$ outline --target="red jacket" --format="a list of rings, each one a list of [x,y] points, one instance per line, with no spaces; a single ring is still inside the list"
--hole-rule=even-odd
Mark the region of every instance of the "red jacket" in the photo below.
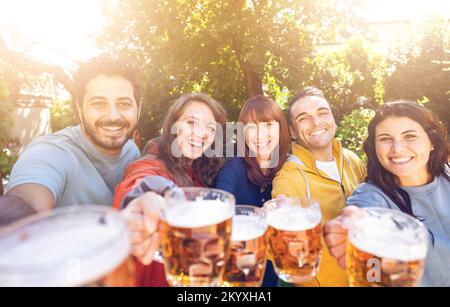
[[[162,176],[177,183],[176,179],[169,172],[164,162],[157,157],[159,150],[158,144],[154,141],[150,141],[147,145],[147,154],[138,160],[129,165],[125,173],[123,181],[116,186],[113,207],[119,209],[123,199],[133,188],[137,186],[141,179],[147,176]],[[163,264],[157,262],[153,262],[149,265],[145,265],[136,259],[136,286],[154,286],[159,287],[170,286],[166,281]],[[191,169],[190,174],[194,181],[194,186],[203,186],[196,178]]]

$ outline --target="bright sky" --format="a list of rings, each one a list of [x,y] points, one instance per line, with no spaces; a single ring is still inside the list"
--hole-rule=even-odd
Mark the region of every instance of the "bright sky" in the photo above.
[[[11,32],[1,27],[6,27],[34,41],[58,51],[76,60],[85,59],[94,56],[97,52],[93,38],[94,34],[101,30],[102,20],[98,0],[0,0],[0,35],[3,38]],[[71,60],[40,46],[35,46],[33,47],[18,51],[23,51],[41,60],[66,66],[71,64]],[[27,46],[27,40],[20,36],[20,40],[19,44],[12,42],[12,47],[20,49],[21,46]]]
[[[4,40],[8,32],[2,27],[7,27],[33,40],[78,60],[92,57],[98,52],[93,39],[93,35],[101,30],[102,22],[99,4],[100,0],[0,0],[0,35]],[[422,19],[430,13],[441,13],[450,19],[450,0],[369,0],[370,5],[365,11],[365,15],[372,21],[413,19],[412,20]],[[44,48],[29,44],[23,51],[45,62],[51,62],[66,66],[72,64],[70,60]],[[18,45],[24,45],[22,41]]]

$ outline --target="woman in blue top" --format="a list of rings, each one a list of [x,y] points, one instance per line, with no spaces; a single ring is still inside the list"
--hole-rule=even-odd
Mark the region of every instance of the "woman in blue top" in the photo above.
[[[366,182],[360,185],[347,201],[347,205],[353,205],[359,207],[384,207],[401,211],[417,218],[425,224],[430,234],[428,254],[425,263],[424,275],[421,282],[421,286],[450,286],[450,200],[449,143],[446,128],[431,111],[413,102],[399,101],[383,105],[369,124],[368,130],[369,134],[364,146],[368,159],[368,173]],[[342,228],[342,220],[346,218],[341,217],[326,224],[324,228],[326,241],[332,254],[338,259],[341,265],[345,266],[344,249],[346,231]],[[343,216],[348,216],[358,209],[352,207],[345,210]]]
[[[285,161],[290,150],[290,140],[288,124],[282,109],[274,100],[264,96],[255,96],[246,101],[241,111],[237,125],[237,140],[238,156],[229,160],[220,171],[216,181],[216,188],[230,192],[235,196],[237,204],[250,205],[261,207],[266,201],[271,199],[272,181],[275,176]],[[262,286],[276,286],[279,281],[269,260],[268,262]]]

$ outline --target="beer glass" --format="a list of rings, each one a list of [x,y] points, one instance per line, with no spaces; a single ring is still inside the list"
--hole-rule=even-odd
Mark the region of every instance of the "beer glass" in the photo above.
[[[417,286],[423,276],[424,262],[427,252],[427,231],[424,225],[413,217],[399,211],[381,208],[368,208],[356,213],[350,218],[347,226],[349,230],[346,253],[347,270],[351,286]]]
[[[270,256],[273,262],[275,270],[279,278],[288,283],[303,283],[313,280],[317,274],[322,254],[322,241],[321,212],[318,202],[313,200],[301,198],[278,198],[266,202],[264,206],[267,216],[268,227],[267,238],[270,250]]]
[[[266,253],[267,247],[265,239],[265,235],[267,228],[267,224],[264,211],[260,208],[254,206],[242,205],[237,205],[232,221],[232,233],[231,254],[226,263],[222,286],[239,287],[258,287],[261,285],[264,275],[266,263]]]
[[[162,252],[167,282],[172,286],[217,286],[223,276],[225,263],[230,254],[231,242],[232,220],[235,209],[235,200],[233,195],[224,191],[206,188],[181,188],[185,197],[180,197],[179,193],[170,191],[165,195],[166,203],[163,209],[161,225]]]
[[[27,218],[0,230],[0,286],[134,286],[136,281],[134,263],[129,255],[130,245],[127,225],[122,216],[116,211],[109,207],[97,205],[81,205],[56,209]]]

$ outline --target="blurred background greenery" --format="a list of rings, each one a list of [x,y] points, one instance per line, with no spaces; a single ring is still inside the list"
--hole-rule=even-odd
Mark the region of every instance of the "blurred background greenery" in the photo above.
[[[417,101],[434,110],[449,127],[450,123],[450,34],[449,19],[435,16],[418,23],[403,23],[409,34],[382,52],[372,46],[376,38],[370,30],[370,24],[359,12],[368,0],[272,0],[195,1],[177,0],[122,0],[118,1],[100,1],[100,10],[103,17],[102,29],[96,37],[96,43],[100,52],[127,58],[135,63],[142,73],[143,87],[143,107],[139,129],[144,142],[158,134],[170,102],[183,93],[194,91],[207,93],[224,104],[230,121],[236,120],[241,106],[251,96],[261,94],[272,96],[284,109],[291,96],[305,86],[314,85],[323,90],[332,107],[339,126],[338,136],[346,146],[363,157],[361,146],[367,132],[367,126],[377,107],[387,101],[401,98]],[[51,111],[52,131],[77,123],[71,98],[55,99]],[[7,148],[9,140],[5,137],[8,124],[8,79],[2,78],[0,69],[0,148]],[[8,173],[11,164],[3,150],[0,154],[0,166],[3,173]]]

